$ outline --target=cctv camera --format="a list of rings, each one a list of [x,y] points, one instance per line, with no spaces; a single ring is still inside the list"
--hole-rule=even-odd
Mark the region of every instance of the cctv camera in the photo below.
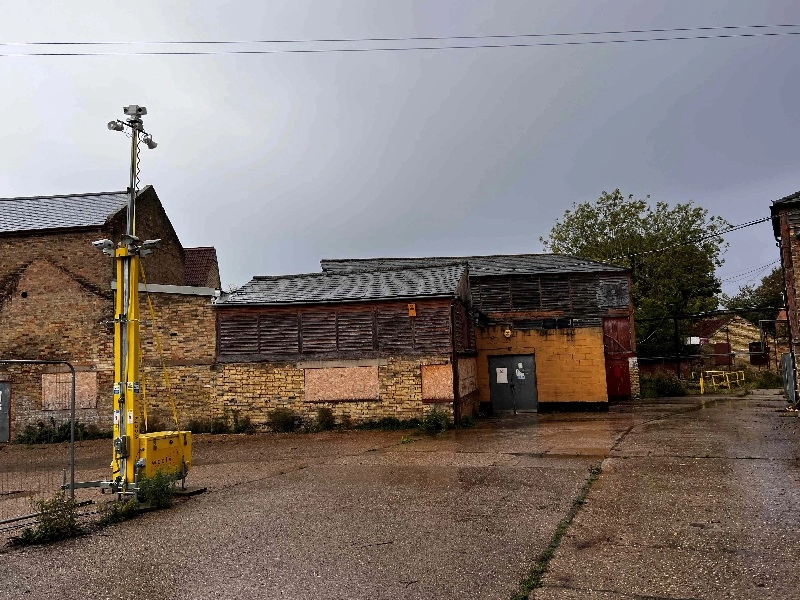
[[[123,129],[123,124],[118,121],[110,121],[107,125],[108,129],[112,131],[122,131]]]
[[[92,242],[93,246],[101,250],[111,249],[115,246],[112,241],[108,239],[103,239],[96,241]]]
[[[137,117],[142,116],[147,114],[147,109],[143,106],[134,105],[130,105],[127,107],[123,107],[124,114],[131,116]]]

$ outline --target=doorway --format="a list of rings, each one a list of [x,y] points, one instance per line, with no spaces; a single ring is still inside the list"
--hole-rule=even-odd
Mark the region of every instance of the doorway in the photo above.
[[[488,357],[489,366],[490,394],[493,412],[502,411],[536,411],[538,406],[538,399],[534,355],[505,355]]]

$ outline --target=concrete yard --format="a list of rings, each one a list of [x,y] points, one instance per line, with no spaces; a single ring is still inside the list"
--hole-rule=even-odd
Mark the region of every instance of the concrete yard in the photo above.
[[[208,486],[206,493],[79,538],[44,547],[4,548],[0,553],[0,597],[19,598],[404,598],[445,598],[512,599],[575,504],[576,508],[539,587],[530,594],[535,599],[635,599],[800,598],[800,534],[796,513],[800,504],[799,421],[774,391],[742,397],[664,399],[612,407],[608,413],[530,414],[482,420],[477,427],[433,437],[414,431],[232,436],[195,436],[191,486]],[[78,447],[79,474],[103,472],[109,460],[110,441],[102,440]],[[15,470],[15,460],[40,454],[43,465],[51,461],[55,449],[4,446],[0,452],[0,470]],[[602,469],[582,504],[575,502],[595,468]]]

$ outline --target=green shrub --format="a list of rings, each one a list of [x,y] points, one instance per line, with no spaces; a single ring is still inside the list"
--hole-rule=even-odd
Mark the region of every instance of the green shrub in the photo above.
[[[28,444],[58,443],[70,440],[71,436],[69,420],[56,423],[55,418],[51,417],[46,422],[38,421],[35,425],[29,424],[24,427],[22,431],[15,436],[15,443]],[[94,424],[86,424],[76,420],[75,425],[75,440],[80,441],[98,439],[111,438],[113,434],[109,431],[101,430]]]
[[[477,423],[475,419],[471,416],[462,416],[460,426],[463,428],[470,428],[475,427]]]
[[[196,434],[205,433],[217,434],[230,433],[231,429],[227,421],[224,417],[216,417],[212,419],[193,419],[187,422],[186,429]]]
[[[274,432],[285,433],[296,431],[301,425],[301,419],[291,409],[285,408],[276,408],[269,412],[267,417],[267,421],[270,427]]]
[[[318,407],[316,413],[316,428],[320,431],[325,431],[333,429],[335,425],[335,420],[332,409],[325,407]]]
[[[767,370],[751,373],[746,373],[746,381],[749,380],[748,386],[757,389],[783,389],[783,379],[781,375]]]
[[[685,396],[688,392],[683,382],[673,375],[664,373],[653,375],[645,375],[640,378],[641,395],[645,398],[672,397]]]
[[[98,522],[99,526],[104,526],[124,521],[133,517],[138,513],[139,507],[139,501],[135,498],[130,498],[126,500],[118,500],[101,505],[100,512],[101,516]]]
[[[425,415],[421,423],[420,427],[424,430],[431,433],[441,433],[453,425],[449,414],[446,412],[438,410],[432,410]]]
[[[23,545],[42,544],[77,536],[83,531],[78,522],[78,504],[76,500],[67,496],[65,491],[59,491],[49,499],[42,499],[33,501],[33,507],[38,513],[35,524],[31,527],[25,528],[16,542]]]
[[[152,508],[167,508],[172,505],[177,477],[173,474],[167,474],[159,470],[151,477],[141,476],[138,483],[137,500],[143,504],[147,504]]]
[[[232,412],[233,418],[233,424],[232,428],[233,432],[238,434],[245,433],[251,433],[255,431],[255,428],[252,424],[249,416],[240,417],[240,411],[237,410]]]

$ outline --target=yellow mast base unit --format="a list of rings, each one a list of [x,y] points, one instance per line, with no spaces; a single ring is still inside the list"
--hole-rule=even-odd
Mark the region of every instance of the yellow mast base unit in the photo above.
[[[142,476],[150,478],[160,472],[164,474],[173,475],[178,479],[183,479],[191,467],[191,431],[163,431],[140,434],[139,439],[140,446],[137,474],[137,479]]]

